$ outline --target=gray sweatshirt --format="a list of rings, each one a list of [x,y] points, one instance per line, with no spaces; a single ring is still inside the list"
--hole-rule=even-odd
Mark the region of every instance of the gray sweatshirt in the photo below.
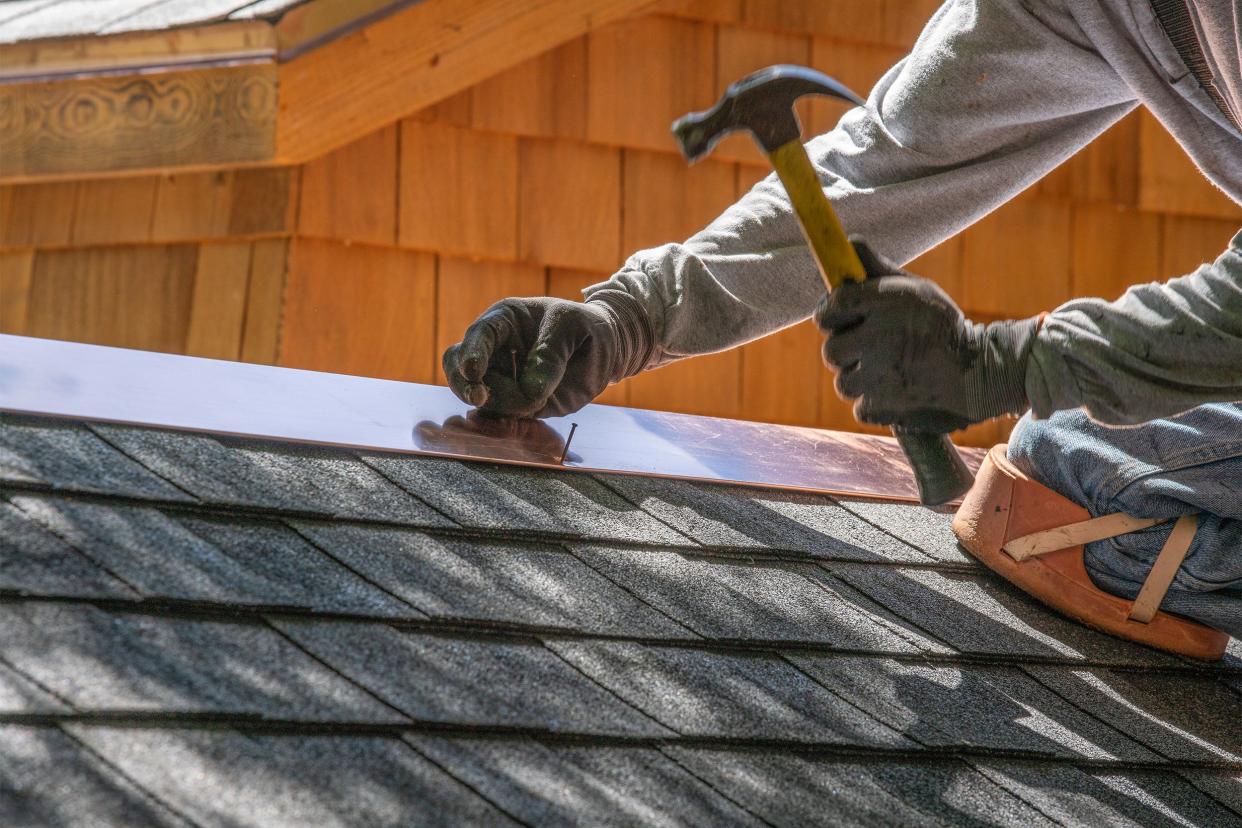
[[[1211,182],[1242,203],[1242,134],[1233,121],[1242,108],[1239,56],[1242,7],[1237,0],[1203,0],[1189,5],[1204,65],[1188,67],[1154,13],[1151,0],[950,0],[931,19],[909,55],[878,81],[865,106],[848,111],[832,131],[808,142],[811,158],[847,232],[860,234],[893,261],[906,262],[960,231],[1037,181],[1141,103],[1168,128]],[[1037,417],[1080,405],[1106,422],[1132,423],[1176,413],[1204,402],[1242,400],[1242,232],[1215,262],[1166,283],[1132,287],[1120,300],[1077,299],[1054,310],[1037,336],[1025,385]],[[639,300],[657,341],[648,367],[745,343],[808,318],[824,290],[780,183],[770,176],[687,242],[636,252],[611,279],[586,290],[621,289]],[[970,279],[1005,278],[1004,273],[975,273]]]

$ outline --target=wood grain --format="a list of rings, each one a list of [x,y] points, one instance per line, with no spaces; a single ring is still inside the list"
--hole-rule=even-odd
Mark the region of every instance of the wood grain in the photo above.
[[[766,161],[763,165],[739,164],[736,169],[736,191],[739,198],[746,194],[752,187],[772,174],[772,170]]]
[[[20,184],[0,188],[0,247],[57,246],[67,244],[71,238],[74,213],[76,206],[77,182],[46,182],[48,183]]]
[[[255,241],[252,245],[251,262],[240,358],[244,361],[275,365],[279,355],[278,351],[283,310],[287,265],[288,241],[281,239]]]
[[[1099,297],[1111,300],[1116,298],[1131,285],[1154,281],[1162,281],[1170,275],[1162,272],[1161,247],[1162,220],[1160,216],[1103,203],[1080,203],[1073,207],[1072,295],[1076,297]]]
[[[538,139],[520,139],[519,205],[519,255],[522,260],[549,265],[590,270],[613,271],[621,262],[621,150],[569,142]]]
[[[739,414],[742,418],[767,422],[814,426],[819,418],[821,374],[828,372],[820,360],[821,337],[812,322],[806,321],[743,346],[741,357],[741,400]]]
[[[394,249],[316,240],[295,240],[291,246],[284,318],[281,332],[279,364],[291,367],[420,382],[431,382],[435,331],[435,256]]]
[[[691,111],[710,107],[721,93],[713,73],[715,42],[713,25],[671,18],[639,18],[594,31],[588,38],[588,99],[587,134],[589,141],[619,146],[678,152],[677,145],[668,128],[673,120]]]
[[[1138,206],[1142,209],[1160,212],[1223,218],[1242,219],[1242,207],[1213,186],[1197,168],[1176,141],[1149,112],[1139,112],[1139,125]]]
[[[622,241],[623,256],[640,249],[684,240],[704,227],[734,201],[736,183],[734,165],[710,160],[690,166],[679,156],[628,149],[624,154]]]
[[[471,90],[471,123],[477,128],[528,136],[583,138],[586,132],[587,80],[587,38],[579,37],[555,49],[494,76]]]
[[[251,259],[251,245],[245,242],[201,245],[198,254],[185,350],[188,355],[230,360],[239,359],[246,306]]]
[[[231,208],[229,218],[228,233],[232,236],[262,236],[288,233],[292,231],[296,222],[297,189],[299,178],[295,169],[274,167],[238,170],[234,176]]]
[[[46,251],[36,253],[27,316],[26,335],[131,348],[179,353],[184,351],[191,306],[197,250],[194,245],[107,247]]]
[[[157,186],[156,201],[150,237],[156,241],[215,238],[227,235],[232,207],[234,173],[230,171],[183,173],[161,176]]]
[[[398,238],[401,246],[442,251],[448,253],[512,259],[517,255],[518,146],[516,138],[407,119],[401,126]]]
[[[719,23],[735,23],[742,19],[743,0],[664,0],[653,9],[653,13]]]
[[[508,68],[651,4],[652,0],[424,0],[359,31],[345,36],[280,66],[281,107],[277,141],[277,159],[292,162],[309,160],[465,89]]]
[[[437,334],[435,345],[435,381],[440,384],[446,383],[439,357],[448,346],[460,340],[466,329],[482,311],[498,300],[513,296],[538,296],[547,293],[546,271],[541,266],[509,263],[474,261],[453,257],[441,257],[439,261],[438,286],[436,305]]]
[[[967,311],[997,317],[1023,317],[1050,310],[1070,298],[1070,211],[1065,201],[1025,197],[1008,203],[963,233],[963,275],[962,306]]]
[[[800,33],[846,37],[852,40],[870,42],[883,42],[885,29],[885,12],[883,0],[770,0],[744,0],[742,22],[752,27]]]
[[[0,333],[23,335],[26,331],[30,289],[32,278],[34,252],[30,250],[22,251],[0,252]]]
[[[158,179],[152,176],[134,178],[86,180],[79,183],[72,227],[71,242],[75,245],[145,242],[150,238]]]
[[[307,164],[302,170],[298,232],[305,236],[393,245],[396,240],[397,210],[397,125],[392,125]]]
[[[422,109],[410,116],[411,119],[423,122],[437,123],[466,128],[473,126],[473,106],[474,94],[481,87],[473,87],[451,96],[431,106]],[[497,77],[506,77],[509,72],[505,72]]]
[[[1140,114],[1136,112],[1124,118],[1071,159],[1068,165],[1071,176],[1071,188],[1069,195],[1078,200],[1111,202],[1118,205],[1134,206],[1138,201],[1140,142]]]
[[[962,238],[956,235],[904,265],[909,271],[934,281],[960,303],[964,298],[964,275],[962,271]]]
[[[274,152],[277,101],[275,67],[258,64],[227,68],[0,85],[0,133],[5,134],[5,151],[0,154],[0,179],[78,173],[84,174],[193,165],[217,165],[270,160]]]
[[[1202,264],[1213,262],[1224,252],[1233,236],[1239,232],[1238,221],[1184,216],[1165,216],[1163,222],[1159,281],[1163,281],[1193,272]]]
[[[660,368],[642,373],[629,379],[629,404],[633,407],[676,411],[707,416],[738,417],[740,413],[741,363],[741,350],[734,349],[720,353],[689,358]]]
[[[274,32],[280,51],[284,54],[310,46],[320,39],[330,35],[333,31],[345,27],[366,16],[381,13],[388,7],[395,5],[394,0],[313,0],[309,2],[295,5],[282,14],[274,27]]]
[[[294,211],[297,203],[297,173],[289,168],[260,168],[160,176],[156,191],[155,210],[151,228],[151,239],[157,241],[216,239],[230,237],[281,235],[292,232],[295,225]]]

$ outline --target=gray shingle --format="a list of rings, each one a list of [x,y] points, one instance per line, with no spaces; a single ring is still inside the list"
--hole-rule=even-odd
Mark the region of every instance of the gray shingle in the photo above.
[[[184,826],[183,821],[82,747],[69,736],[54,727],[33,727],[6,725],[0,728],[0,824],[14,828],[21,826]]]
[[[953,512],[942,507],[934,509],[911,503],[845,498],[837,498],[841,506],[874,526],[883,527],[883,531],[895,536],[937,560],[946,563],[968,563],[974,560],[959,544],[951,528]]]
[[[0,714],[41,714],[70,712],[70,708],[21,674],[0,662]]]
[[[1200,826],[1208,828],[1242,824],[1242,819],[1225,809],[1174,773],[1161,771],[1085,771],[1071,767],[988,762],[977,765],[980,773],[1063,825],[1105,825],[1120,828],[1146,828],[1150,826]]]
[[[125,598],[136,598],[137,594],[122,582],[99,567],[10,504],[0,502],[0,589],[31,595],[50,595]]]
[[[229,731],[162,730],[71,726],[72,733],[167,804],[200,826],[311,826],[512,825],[511,820],[397,738],[374,737],[247,734]]]
[[[825,743],[880,746],[914,746],[911,742],[828,691],[782,659],[765,655],[733,655],[676,647],[650,646],[620,642],[553,641],[547,645],[608,689],[681,734],[741,738],[778,738]]]
[[[80,710],[165,711],[238,714],[278,718],[384,722],[402,721],[400,716],[313,660],[267,626],[112,614],[87,606],[23,602],[0,605],[0,657]]]
[[[1070,701],[1169,758],[1185,760],[1242,762],[1242,699],[1210,677],[1110,670],[1076,670],[1028,665],[1023,669],[1043,684]]]
[[[662,750],[700,777],[775,826],[921,826],[999,825],[1050,826],[1055,824],[961,762],[940,760],[912,761],[890,758],[878,760],[859,759],[843,760],[754,751],[740,752],[669,747]]]
[[[1180,777],[1237,815],[1239,825],[1242,825],[1242,769],[1217,771],[1201,770],[1184,770],[1179,772]]]
[[[569,825],[759,825],[758,821],[659,752],[641,748],[545,746],[535,742],[516,743],[410,735],[406,740],[447,770],[527,824],[542,826]]]
[[[66,490],[165,500],[189,501],[193,499],[114,449],[81,424],[0,413],[0,480],[24,483],[36,483]]]
[[[293,524],[299,532],[359,573],[434,617],[479,620],[566,628],[609,635],[692,638],[694,634],[627,594],[563,549],[548,545],[437,539],[415,529],[337,525],[314,521],[298,521]]]
[[[478,463],[464,463],[448,459],[388,454],[363,453],[362,458],[368,464],[463,525],[498,530],[555,533],[565,535],[678,545],[693,545],[690,540],[673,531],[586,474]]]
[[[1109,759],[1116,758],[1132,761],[1156,761],[1160,758],[1134,741],[1069,704],[1017,668],[970,665],[955,666],[901,663],[888,659],[829,656],[789,656],[789,660],[844,699],[849,699],[869,714],[924,745],[1023,751],[1070,758]]]
[[[156,508],[92,503],[42,496],[20,496],[13,499],[28,515],[72,543],[74,547],[139,590],[143,597],[307,608],[316,610],[421,619],[422,614],[376,589],[304,541],[296,533],[276,522],[220,518],[203,518],[167,513]]]
[[[220,439],[200,434],[125,427],[96,425],[92,428],[131,457],[201,499],[211,503],[315,513],[327,516],[366,519],[430,526],[452,525],[447,519],[377,474],[348,452],[296,445]]]
[[[663,735],[668,731],[596,685],[537,642],[490,640],[455,636],[406,633],[384,624],[298,621],[277,621],[277,626],[324,662],[406,714],[417,720],[522,727],[600,734]]]
[[[626,550],[592,546],[575,548],[582,559],[641,598],[702,635],[710,638],[787,640],[828,643],[838,647],[880,652],[908,653],[936,647],[923,635],[906,629],[883,610],[840,581],[834,582],[813,566],[790,563],[758,565],[720,559],[688,558],[670,550]]]
[[[788,550],[825,558],[870,561],[930,562],[928,557],[914,548],[878,530],[839,506],[829,497],[784,491],[635,476],[611,475],[598,478],[669,525],[707,546],[770,550]]]
[[[961,574],[919,569],[833,564],[826,569],[894,613],[962,652],[1020,659],[1024,657],[1059,658],[1122,665],[1175,665],[1176,660],[1150,649],[1113,638],[1058,615],[991,573]]]

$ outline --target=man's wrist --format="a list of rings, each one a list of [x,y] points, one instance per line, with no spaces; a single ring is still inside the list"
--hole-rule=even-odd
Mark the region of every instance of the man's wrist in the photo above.
[[[610,381],[616,382],[640,372],[646,368],[654,349],[654,337],[650,323],[641,305],[634,297],[622,290],[602,289],[593,292],[587,300],[587,304],[598,305],[610,317],[617,334],[617,361]]]
[[[1044,313],[1027,319],[996,322],[981,326],[979,352],[968,383],[971,394],[971,417],[979,421],[1007,414],[1022,414],[1029,406],[1025,383],[1027,366]]]

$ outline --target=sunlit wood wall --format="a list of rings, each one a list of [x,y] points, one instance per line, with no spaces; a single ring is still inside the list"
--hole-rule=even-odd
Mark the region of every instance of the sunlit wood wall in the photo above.
[[[0,189],[0,331],[428,382],[442,382],[438,355],[482,308],[505,295],[551,294],[576,298],[581,287],[607,277],[632,250],[681,239],[710,220],[767,172],[758,154],[739,137],[722,144],[709,160],[687,169],[667,131],[673,117],[714,102],[722,86],[754,68],[777,62],[810,63],[862,91],[903,55],[936,3],[902,0],[867,3],[806,0],[701,0],[661,5],[658,12],[595,32],[303,167],[12,186]],[[1208,185],[1153,118],[1136,113],[1020,198],[911,265],[942,283],[977,319],[1029,315],[1078,295],[1116,296],[1129,284],[1168,278],[1218,254],[1242,222],[1242,210]],[[835,428],[856,427],[818,360],[818,336],[805,324],[732,352],[691,360],[632,379],[606,393],[605,402]],[[828,129],[841,109],[819,104],[805,112],[810,129]],[[973,428],[963,440],[986,445],[1004,437],[1009,423]]]

